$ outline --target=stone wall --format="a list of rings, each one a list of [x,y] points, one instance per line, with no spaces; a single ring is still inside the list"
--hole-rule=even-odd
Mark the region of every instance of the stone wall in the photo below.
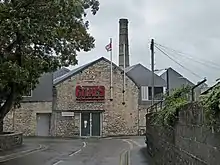
[[[146,105],[139,105],[139,109],[138,107],[139,113],[139,135],[141,135],[145,134],[146,130],[146,123],[145,114],[147,114],[147,108],[150,106]]]
[[[14,109],[10,111],[7,115],[4,120],[4,131],[7,132],[20,132],[24,134],[24,136],[35,136],[36,134],[36,127],[37,123],[36,114],[39,113],[51,113],[52,111],[52,102],[28,102],[24,103],[21,103],[21,107],[18,109]]]
[[[22,145],[23,139],[22,133],[6,133],[1,135],[0,136],[0,151],[12,149],[16,147],[18,147]]]
[[[54,118],[55,122],[55,125],[54,132],[53,136],[64,137],[70,137],[79,136],[80,134],[80,114],[78,113],[74,113],[74,116],[63,116],[62,117],[61,112],[57,111],[52,114],[56,117]]]
[[[209,127],[204,126],[204,122],[203,109],[196,104],[188,104],[184,109],[179,112],[179,120],[174,127],[159,127],[152,124],[150,114],[148,115],[147,126],[147,138],[148,150],[158,165],[187,165],[191,164],[196,165],[215,165],[219,164],[220,160],[220,132],[214,132]]]
[[[138,130],[137,131],[138,113],[138,87],[126,76],[126,80],[125,105],[122,104],[123,100],[123,75],[121,70],[117,67],[113,66],[113,101],[110,101],[110,63],[104,60],[98,62],[79,73],[61,83],[56,86],[57,94],[55,104],[55,111],[72,110],[72,111],[77,110],[77,111],[84,110],[103,110],[105,111],[102,117],[103,125],[102,129],[103,136],[114,135],[136,135]],[[97,103],[98,102],[88,103],[82,103],[76,102],[75,91],[76,85],[85,85],[92,86],[101,85],[105,86],[105,102]],[[70,129],[72,130],[72,125]]]

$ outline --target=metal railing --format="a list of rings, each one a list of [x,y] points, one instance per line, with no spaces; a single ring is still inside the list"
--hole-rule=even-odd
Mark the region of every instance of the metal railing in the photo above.
[[[186,94],[187,99],[191,101],[195,101],[195,89],[206,82],[207,81],[206,78],[205,79],[197,83],[196,85],[192,86],[190,92]],[[155,103],[149,107],[147,109],[147,114],[150,113],[154,112],[158,112],[160,110],[164,107],[164,99]]]
[[[159,101],[155,103],[149,107],[147,109],[147,114],[150,113],[157,112],[163,108],[164,106],[164,100],[160,100],[162,101]]]

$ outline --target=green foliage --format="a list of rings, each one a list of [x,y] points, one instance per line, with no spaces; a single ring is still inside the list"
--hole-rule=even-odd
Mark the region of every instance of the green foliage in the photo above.
[[[184,86],[181,88],[176,89],[168,96],[166,95],[164,99],[164,106],[154,117],[154,122],[155,124],[165,126],[163,125],[173,126],[178,118],[178,112],[182,107],[188,103],[188,95],[190,91],[190,86]]]
[[[191,88],[188,85],[187,87],[183,87],[175,90],[170,96],[165,96],[164,103],[164,107],[158,112],[154,115],[153,120],[154,124],[160,125],[163,126],[174,126],[175,123],[178,119],[178,111],[182,109],[188,102],[189,104],[189,99],[187,98],[187,94],[189,94]],[[205,123],[203,123],[210,127],[219,128],[220,126],[220,84],[218,84],[212,88],[208,93],[202,96],[201,97],[199,102],[198,102],[202,107],[204,110]]]
[[[220,117],[220,86],[219,84],[216,86],[212,88],[208,93],[201,97],[201,101],[202,105],[204,108],[204,112],[206,124],[209,126],[220,126],[220,121],[219,123]]]
[[[8,99],[10,93],[14,92],[14,99],[19,101],[24,94],[28,91],[30,87],[34,88],[38,82],[38,78],[44,73],[50,72],[55,70],[59,67],[73,65],[77,64],[76,56],[79,51],[90,51],[94,46],[94,38],[87,32],[88,28],[88,21],[86,21],[86,15],[89,9],[91,10],[92,14],[96,14],[99,8],[99,4],[98,0],[1,0],[0,3],[0,102]],[[0,105],[0,118],[2,112],[2,108]]]

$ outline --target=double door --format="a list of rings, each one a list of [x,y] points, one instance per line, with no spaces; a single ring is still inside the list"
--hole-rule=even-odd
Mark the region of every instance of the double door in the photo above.
[[[101,128],[101,122],[100,124],[101,120],[100,119],[101,113],[97,112],[82,112],[81,115],[81,136],[100,136]]]

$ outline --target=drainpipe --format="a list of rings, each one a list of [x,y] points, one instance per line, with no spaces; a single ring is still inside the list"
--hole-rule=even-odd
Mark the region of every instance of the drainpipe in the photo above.
[[[192,101],[196,101],[195,100],[194,96],[195,98],[194,93],[195,88],[196,88],[207,81],[207,79],[205,77],[203,81],[202,79],[202,81],[197,83],[197,85],[193,86],[191,90],[192,94],[191,92],[192,100]]]

